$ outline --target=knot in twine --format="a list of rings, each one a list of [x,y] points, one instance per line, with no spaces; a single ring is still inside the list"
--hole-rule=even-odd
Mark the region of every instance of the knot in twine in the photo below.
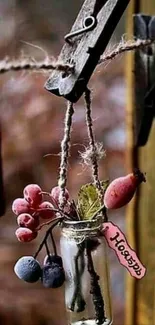
[[[102,158],[106,157],[106,152],[103,148],[103,147],[102,143],[99,143],[95,142],[93,148],[89,146],[87,147],[86,148],[84,152],[79,152],[84,164],[88,165],[92,165],[92,162],[101,160]]]

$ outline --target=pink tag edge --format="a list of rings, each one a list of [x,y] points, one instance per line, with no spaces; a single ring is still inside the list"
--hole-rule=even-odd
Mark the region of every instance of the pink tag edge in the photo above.
[[[121,263],[117,253],[115,249],[110,246],[106,238],[106,242],[108,243],[109,248],[113,250],[115,253],[115,254],[117,257],[120,265],[124,267],[134,279],[141,280],[145,276],[147,272],[147,268],[144,265],[140,260],[138,256],[137,255],[136,251],[132,248],[131,248],[130,244],[129,244],[125,234],[122,231],[119,226],[118,226],[112,222],[110,221],[107,222],[103,223],[103,233],[105,232],[107,228],[109,229],[108,225],[106,226],[108,227],[104,228],[105,224],[108,224],[108,223],[114,225],[112,226],[117,227],[120,232],[121,233],[122,233],[124,237],[127,244],[133,253],[134,252],[136,254],[137,258],[143,267],[145,271],[144,275],[140,278],[138,278],[133,275],[130,272],[127,267],[128,266],[126,266]]]

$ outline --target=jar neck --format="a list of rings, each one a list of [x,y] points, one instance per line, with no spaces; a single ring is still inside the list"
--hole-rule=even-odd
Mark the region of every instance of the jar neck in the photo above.
[[[97,236],[101,228],[103,222],[103,218],[104,217],[100,216],[96,219],[92,220],[74,221],[63,221],[62,226],[62,234],[69,239],[74,240],[81,242],[86,239]]]

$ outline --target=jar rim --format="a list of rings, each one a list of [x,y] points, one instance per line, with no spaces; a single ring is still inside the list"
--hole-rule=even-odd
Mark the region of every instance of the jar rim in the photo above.
[[[76,221],[74,220],[63,220],[62,225],[62,230],[72,231],[75,232],[92,231],[96,231],[100,229],[101,225],[103,222],[103,216],[101,215],[99,215],[98,218],[91,220],[80,220]]]
[[[103,220],[103,216],[99,215],[101,216],[96,219],[90,220],[82,220],[76,221],[66,220],[62,222],[62,234],[70,240],[72,240],[76,241],[77,244],[81,243],[85,240],[89,238],[98,236],[99,232],[101,229]]]
[[[99,218],[88,220],[63,220],[62,223],[63,226],[73,226],[80,225],[91,224],[93,225],[97,223],[97,224],[101,222],[102,219],[103,221],[103,217],[101,215],[99,216],[97,217]]]

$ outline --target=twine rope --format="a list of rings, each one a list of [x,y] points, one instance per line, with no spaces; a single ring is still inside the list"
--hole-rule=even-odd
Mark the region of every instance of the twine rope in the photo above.
[[[0,72],[1,74],[10,71],[28,70],[33,71],[43,70],[46,72],[48,72],[52,70],[56,70],[63,71],[67,73],[73,73],[74,71],[74,65],[68,64],[54,60],[49,58],[45,58],[45,59],[41,61],[37,61],[33,58],[29,57],[16,59],[17,60],[12,60],[7,57],[0,61]],[[117,47],[109,53],[103,55],[99,61],[99,64],[101,64],[114,59],[119,55],[125,52],[139,49],[144,48],[154,43],[155,43],[155,41],[153,40],[139,40],[139,39],[135,41],[126,41],[119,43]]]
[[[142,40],[138,39],[135,41],[124,41],[120,42],[116,48],[108,53],[105,53],[100,59],[98,64],[102,64],[108,61],[111,61],[117,57],[117,56],[122,54],[126,52],[141,49],[147,47],[151,45],[155,42],[154,40]]]
[[[99,179],[98,165],[97,152],[97,143],[95,142],[95,138],[93,130],[93,123],[91,113],[92,113],[91,106],[91,91],[87,88],[85,92],[85,97],[84,95],[85,100],[86,112],[86,120],[87,130],[89,141],[89,145],[91,152],[91,157],[90,155],[92,170],[92,174],[94,182],[99,193],[99,197],[102,198],[103,194],[102,188]]]
[[[64,135],[61,144],[61,155],[60,168],[58,184],[61,190],[60,194],[59,199],[60,208],[63,209],[66,203],[65,192],[67,180],[68,162],[70,146],[71,135],[72,125],[72,119],[74,112],[74,108],[73,103],[72,103],[68,101],[67,103],[67,107],[64,124]]]
[[[61,62],[57,61],[52,61],[54,60],[45,58],[44,60],[38,61],[30,57],[28,57],[23,59],[21,58],[14,60],[10,60],[7,58],[4,59],[0,61],[0,73],[4,73],[10,71],[28,70],[32,71],[36,70],[36,71],[40,70],[44,70],[49,72],[51,70],[57,70],[68,73],[73,73],[74,69],[74,66],[70,64],[65,64]]]

